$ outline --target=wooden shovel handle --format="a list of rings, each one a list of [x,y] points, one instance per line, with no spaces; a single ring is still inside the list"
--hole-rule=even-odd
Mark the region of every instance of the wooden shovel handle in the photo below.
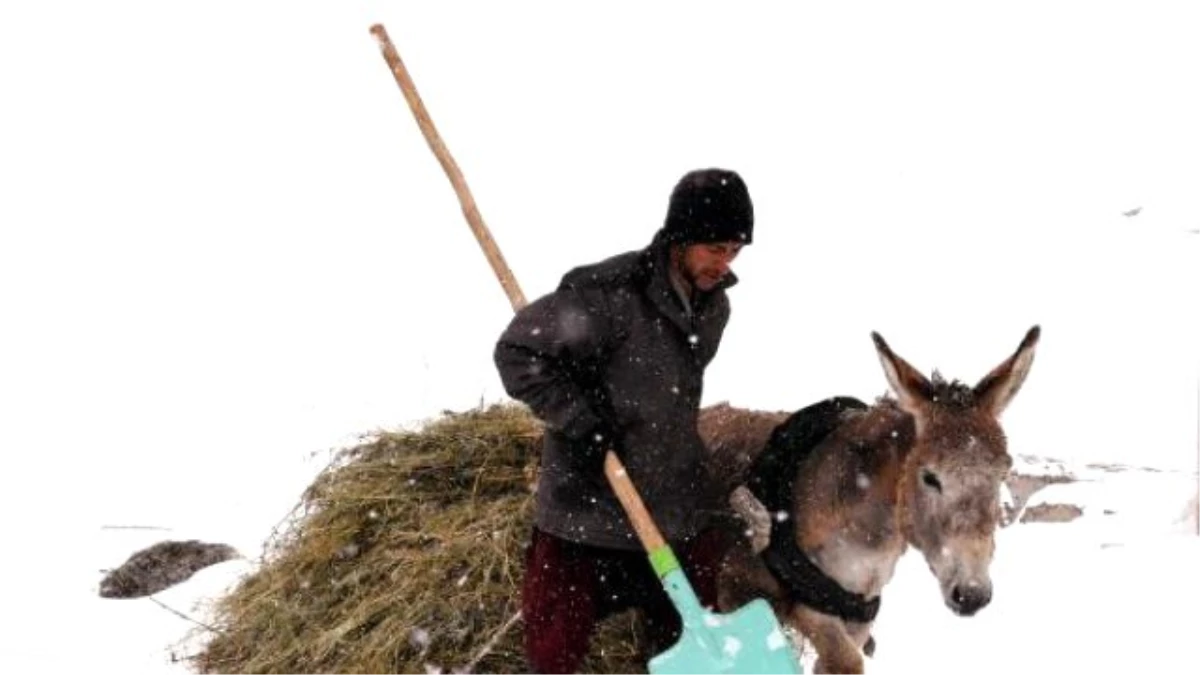
[[[375,38],[426,140],[448,177],[456,194],[469,225],[508,297],[515,312],[525,306],[527,301],[516,280],[484,222],[462,174],[435,127],[403,62],[381,23],[370,26],[370,32]]]
[[[647,551],[653,553],[665,547],[666,542],[649,514],[639,494],[627,474],[624,466],[614,452],[610,450],[606,454],[604,466],[606,476],[620,502],[624,508],[636,533]]]

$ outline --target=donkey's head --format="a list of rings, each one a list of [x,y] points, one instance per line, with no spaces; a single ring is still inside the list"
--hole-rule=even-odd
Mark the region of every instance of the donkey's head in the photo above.
[[[901,408],[914,417],[915,441],[905,460],[903,474],[898,484],[901,524],[908,542],[921,551],[940,585],[945,603],[957,614],[970,616],[991,602],[992,588],[989,570],[994,550],[994,534],[1000,517],[999,489],[1013,462],[998,418],[1019,390],[1030,369],[1041,330],[1036,325],[1030,329],[1015,352],[972,387],[956,381],[946,382],[935,373],[931,381],[893,352],[878,333],[872,335],[887,378]]]

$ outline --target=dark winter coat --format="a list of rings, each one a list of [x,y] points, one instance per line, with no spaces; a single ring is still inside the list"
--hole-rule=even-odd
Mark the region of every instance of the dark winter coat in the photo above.
[[[723,285],[707,293],[697,293],[690,314],[669,279],[667,250],[656,243],[643,250],[628,252],[567,272],[557,289],[523,308],[506,327],[495,348],[494,360],[508,395],[527,404],[546,426],[534,521],[544,531],[579,543],[633,550],[642,548],[603,473],[603,451],[588,441],[596,430],[615,429],[615,449],[655,522],[669,543],[683,540],[706,526],[721,502],[705,462],[706,453],[697,426],[705,369],[717,352],[731,310],[724,290],[738,281],[731,272]]]

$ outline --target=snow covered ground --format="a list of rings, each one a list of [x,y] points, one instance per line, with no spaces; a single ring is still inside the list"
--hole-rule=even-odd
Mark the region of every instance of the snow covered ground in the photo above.
[[[1188,509],[1196,487],[1195,475],[1184,472],[1099,468],[1050,461],[1017,463],[1020,470],[1070,473],[1078,482],[1051,485],[1034,494],[1026,507],[1042,503],[1072,503],[1081,507],[1084,515],[1069,523],[1017,523],[1000,531],[993,573],[996,594],[991,605],[973,618],[955,617],[943,604],[935,582],[916,552],[905,555],[887,592],[875,631],[878,647],[875,659],[867,661],[869,672],[888,673],[1013,672],[1063,670],[1094,673],[1121,673],[1138,667],[1190,672],[1200,661],[1194,647],[1194,608],[1200,601],[1200,537],[1196,536],[1194,510]],[[53,614],[81,618],[90,627],[65,647],[57,629],[20,646],[32,664],[84,668],[91,672],[136,673],[186,673],[185,665],[170,660],[188,653],[182,642],[196,626],[162,606],[204,619],[196,604],[216,596],[253,566],[249,561],[235,560],[202,570],[186,582],[148,599],[112,600],[96,596],[101,568],[117,566],[132,552],[164,538],[185,538],[201,534],[210,540],[235,540],[253,555],[254,537],[227,522],[226,537],[215,528],[185,531],[103,530],[83,552],[90,565],[74,565],[69,591],[53,609]],[[811,673],[811,655],[805,655],[805,665]]]

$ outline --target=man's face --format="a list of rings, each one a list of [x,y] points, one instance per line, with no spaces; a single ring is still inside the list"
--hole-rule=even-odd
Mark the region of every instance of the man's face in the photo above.
[[[684,249],[681,262],[682,271],[686,279],[696,288],[702,291],[712,290],[730,272],[730,266],[739,253],[743,245],[741,242],[721,242],[719,243],[704,243],[688,245]]]

